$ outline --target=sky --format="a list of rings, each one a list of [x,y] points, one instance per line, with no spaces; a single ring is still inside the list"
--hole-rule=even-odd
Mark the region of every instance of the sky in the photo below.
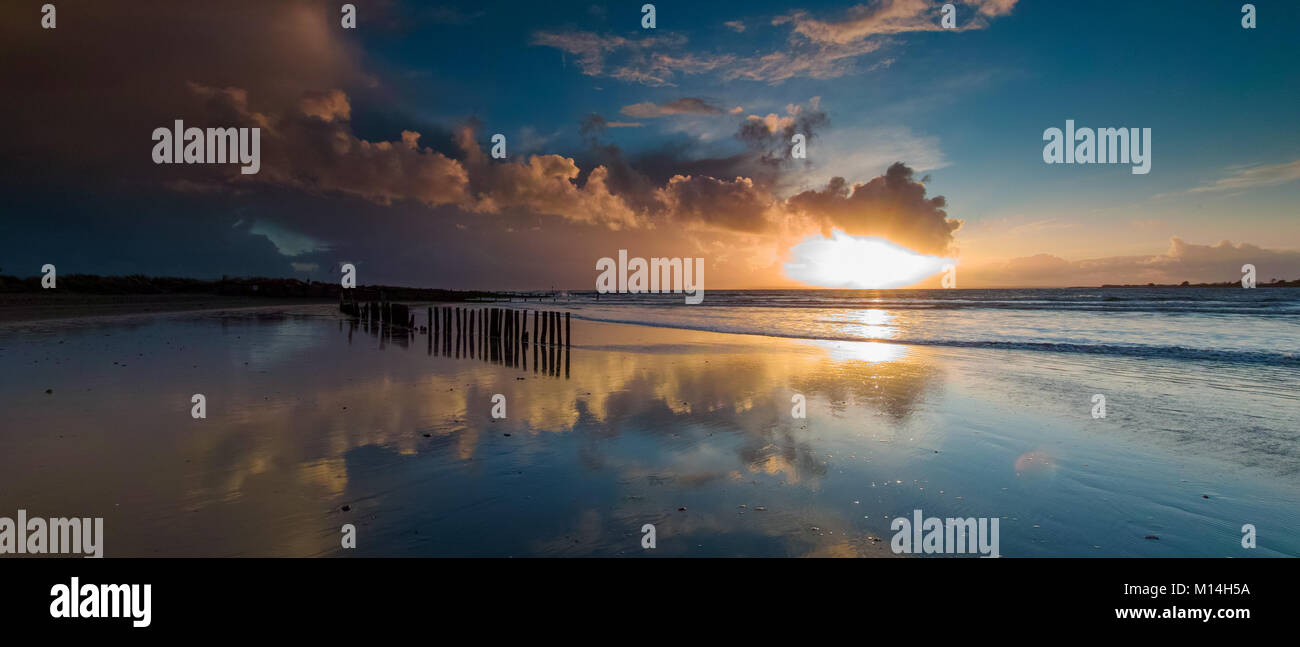
[[[654,2],[655,27],[643,28],[642,2],[356,2],[356,28],[344,29],[340,3],[293,1],[56,2],[56,28],[42,29],[42,2],[15,0],[0,7],[0,125],[0,273],[34,277],[47,262],[66,273],[292,277],[335,282],[344,263],[355,264],[359,283],[468,289],[594,289],[601,257],[703,258],[707,289],[853,286],[854,264],[807,269],[879,238],[931,262],[907,283],[937,288],[942,261],[955,262],[959,288],[1236,281],[1245,262],[1257,266],[1260,281],[1300,278],[1300,151],[1297,23],[1300,2],[1255,1],[1256,28],[1243,29],[1241,1],[1147,2],[996,0],[954,2],[955,29],[942,28],[943,2],[900,0],[857,2]],[[242,175],[237,164],[157,164],[152,132],[180,119],[189,127],[260,127],[260,170]],[[1151,171],[1135,175],[1128,164],[1046,164],[1044,131],[1076,127],[1150,129]],[[497,133],[505,137],[505,158],[490,154]],[[804,136],[806,157],[793,156],[792,136]],[[840,254],[822,253],[842,238]]]

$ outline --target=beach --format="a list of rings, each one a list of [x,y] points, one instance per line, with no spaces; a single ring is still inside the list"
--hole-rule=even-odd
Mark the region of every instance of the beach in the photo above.
[[[1240,312],[1181,317],[1188,353],[1075,351],[1018,346],[1009,323],[985,344],[934,332],[962,321],[990,328],[991,309],[954,309],[948,316],[902,304],[772,312],[839,332],[802,335],[746,314],[752,303],[702,311],[563,302],[541,308],[573,311],[571,346],[539,368],[532,345],[515,367],[443,352],[420,331],[378,332],[322,304],[13,322],[0,326],[0,407],[6,412],[0,451],[0,515],[104,517],[105,556],[740,556],[891,557],[892,520],[913,515],[998,519],[1002,557],[1252,557],[1300,555],[1298,373],[1284,348],[1231,347],[1236,356],[1213,356],[1194,332],[1215,333]],[[1080,309],[1059,340],[1041,329],[1035,337],[1063,345],[1091,324]],[[768,326],[781,334],[727,332],[726,321]],[[1242,549],[1243,524],[1258,528],[1258,549]],[[191,418],[192,395],[206,398],[206,419]],[[356,549],[339,544],[345,523],[356,527]],[[1106,395],[1106,417],[1094,417],[1094,394]],[[655,546],[643,547],[644,525],[654,525]],[[1109,334],[1124,336],[1123,316],[1115,316]],[[504,417],[493,417],[496,394],[504,395]],[[1263,326],[1295,326],[1290,316]],[[1023,307],[1007,317],[1036,317]],[[923,316],[928,337],[911,323]],[[793,415],[801,395],[806,417]]]

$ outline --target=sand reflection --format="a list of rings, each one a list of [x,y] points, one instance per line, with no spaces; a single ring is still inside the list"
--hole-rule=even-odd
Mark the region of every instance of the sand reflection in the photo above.
[[[574,321],[572,348],[520,344],[504,359],[470,338],[448,354],[420,332],[384,330],[313,311],[305,314],[174,318],[143,325],[82,328],[28,344],[23,357],[54,353],[80,369],[52,368],[40,378],[54,385],[58,400],[28,396],[11,378],[0,392],[18,427],[75,434],[73,443],[7,431],[0,463],[7,484],[0,506],[107,516],[111,554],[312,555],[336,554],[341,523],[362,523],[365,554],[529,554],[621,552],[637,519],[661,518],[683,533],[729,546],[726,550],[797,554],[841,551],[853,524],[814,532],[802,528],[810,494],[817,494],[836,454],[860,463],[900,432],[941,373],[923,355],[895,345],[861,342],[826,344]],[[208,396],[209,418],[197,422],[188,416],[189,396],[197,391]],[[806,397],[809,419],[791,418],[791,396]],[[492,395],[507,396],[507,418],[492,419]],[[84,470],[77,480],[44,466],[53,464]],[[708,517],[674,518],[681,506]],[[577,523],[586,538],[572,544]],[[111,363],[131,357],[129,370]]]

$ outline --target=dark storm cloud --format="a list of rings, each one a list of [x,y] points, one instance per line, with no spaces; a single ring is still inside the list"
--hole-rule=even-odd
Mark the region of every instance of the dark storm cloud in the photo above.
[[[6,3],[0,26],[0,84],[13,92],[0,110],[10,134],[0,140],[0,151],[94,174],[118,176],[150,167],[151,130],[191,116],[196,99],[186,88],[192,82],[215,88],[241,87],[266,105],[287,106],[297,102],[304,92],[369,86],[375,83],[359,70],[357,51],[340,37],[334,13],[317,3],[231,0],[215,11],[210,3],[193,0],[138,3],[128,8],[111,3],[68,1],[58,3],[58,29],[42,30],[29,3]]]
[[[924,253],[941,254],[946,253],[953,240],[953,234],[961,225],[961,221],[947,218],[945,197],[926,198],[926,186],[914,179],[914,170],[899,162],[892,165],[885,174],[866,183],[849,186],[843,178],[835,177],[822,189],[806,191],[793,196],[787,201],[790,210],[811,216],[821,225],[824,235],[837,227],[851,234],[862,236],[881,236]]]
[[[812,141],[830,123],[828,115],[820,109],[820,97],[813,97],[806,106],[794,105],[787,105],[785,116],[770,112],[767,116],[750,115],[742,122],[735,136],[751,150],[758,153],[763,161],[770,164],[789,161],[792,138],[797,134],[802,134],[808,141]]]
[[[728,230],[747,233],[761,233],[771,225],[771,211],[780,205],[775,197],[758,187],[748,178],[738,177],[730,181],[704,176],[687,176],[679,175],[673,177],[658,193],[665,210],[675,219]]]

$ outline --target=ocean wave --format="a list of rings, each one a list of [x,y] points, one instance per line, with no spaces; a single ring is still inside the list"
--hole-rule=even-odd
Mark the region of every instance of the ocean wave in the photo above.
[[[1072,290],[866,291],[708,291],[703,302],[691,308],[799,308],[929,310],[1055,310],[1101,312],[1148,312],[1178,314],[1220,314],[1300,316],[1300,289],[1276,288],[1261,290],[1204,289],[1153,290],[1120,289],[1108,290]],[[572,292],[564,302],[571,306],[616,306],[629,305],[652,308],[685,307],[681,294],[605,294]]]
[[[638,325],[651,327],[819,341],[846,342],[872,342],[905,345],[1029,351],[1082,354],[1191,361],[1206,361],[1279,366],[1300,368],[1300,356],[1294,353],[1253,350],[1241,350],[1162,345],[1050,342],[1010,340],[920,338],[870,338],[841,335],[816,334],[792,330],[762,331],[731,325],[713,325],[668,321],[633,320],[587,313],[574,315],[580,319],[610,323]]]

